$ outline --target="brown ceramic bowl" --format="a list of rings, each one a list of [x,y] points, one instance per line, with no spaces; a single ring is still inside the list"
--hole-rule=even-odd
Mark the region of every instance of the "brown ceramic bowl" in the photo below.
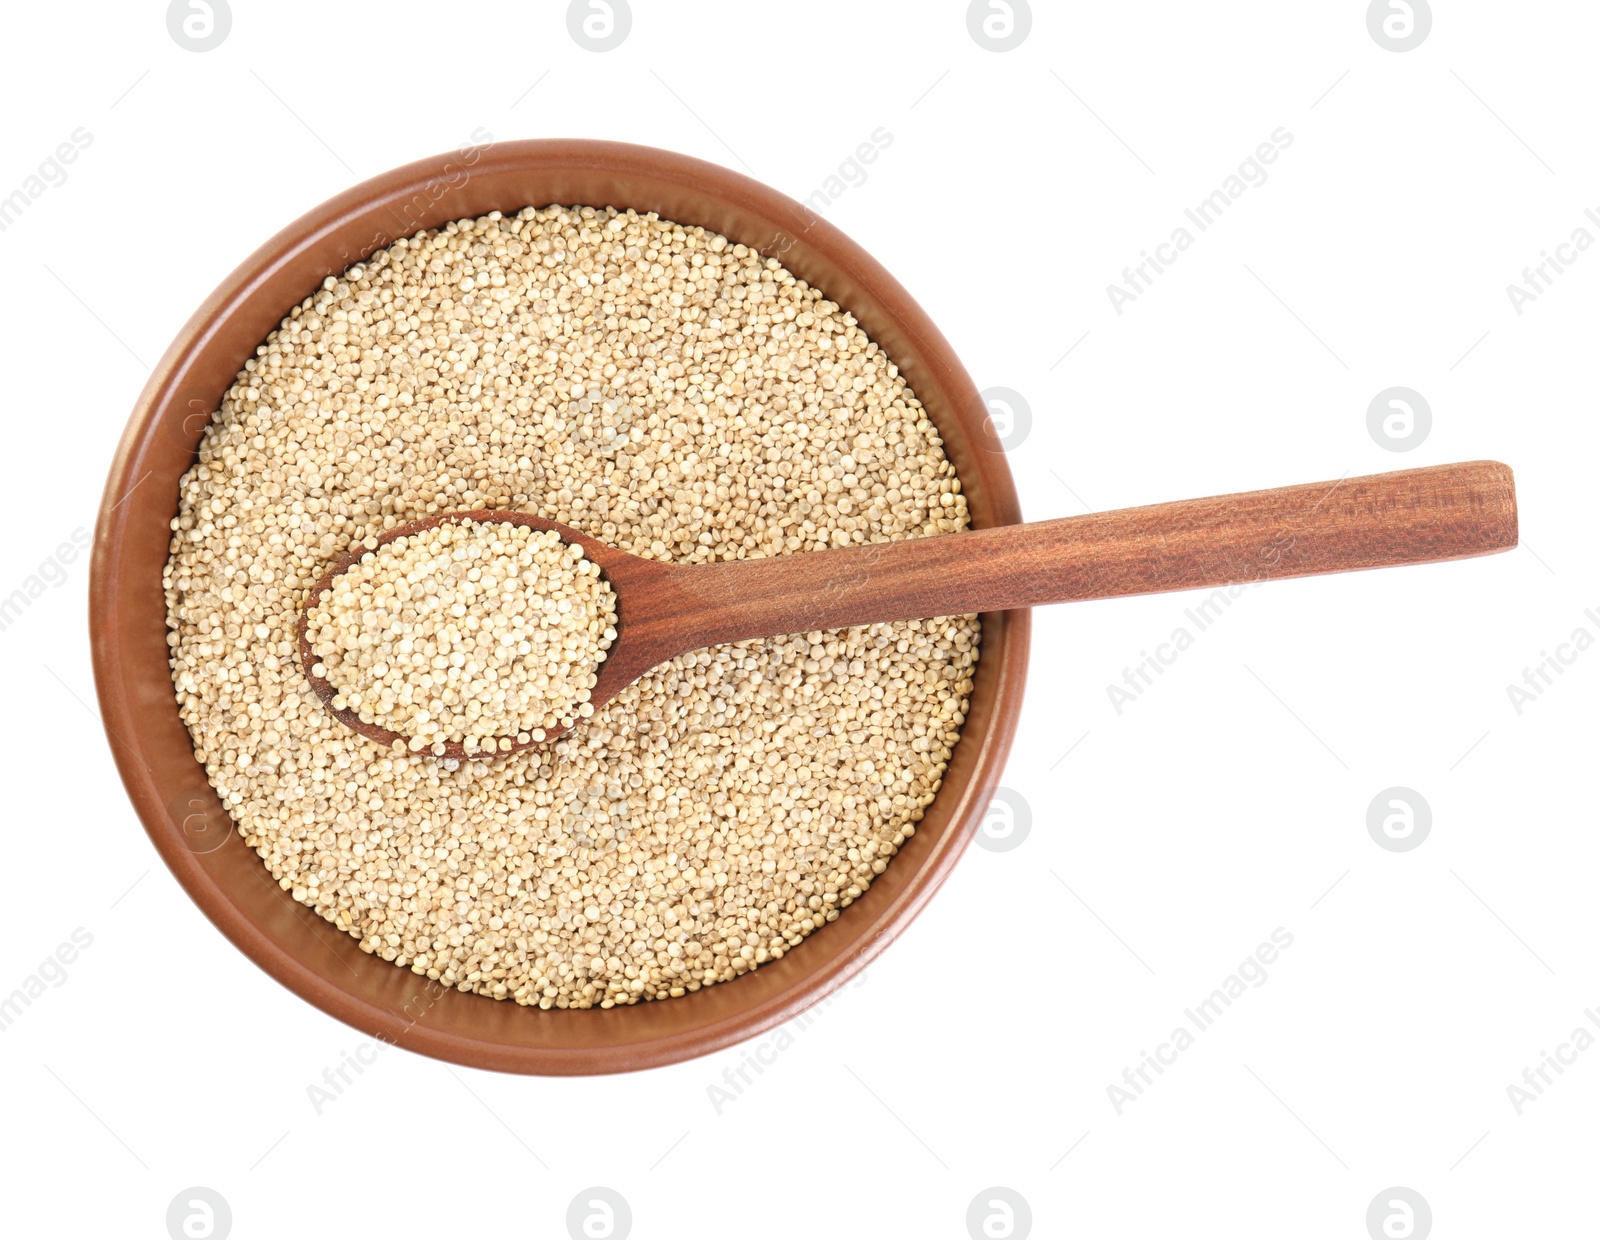
[[[194,459],[200,434],[245,360],[290,310],[332,274],[399,238],[452,220],[552,203],[613,205],[712,229],[769,254],[850,311],[901,368],[943,436],[978,527],[1017,523],[1021,518],[1010,472],[975,387],[935,325],[888,272],[838,230],[783,194],[723,168],[662,150],[606,142],[550,140],[502,143],[420,161],[360,184],[301,217],[252,254],[197,310],[162,358],[134,409],[110,472],[96,528],[90,601],[94,667],[105,727],[122,779],[156,849],[199,907],[245,954],[293,992],[364,1033],[456,1063],[495,1070],[547,1074],[606,1073],[657,1066],[715,1051],[790,1019],[859,972],[906,926],[946,878],[987,807],[1009,748],[1021,702],[1030,625],[1027,611],[983,615],[981,657],[967,720],[940,790],[914,836],[864,895],[786,956],[737,979],[677,999],[604,1010],[544,1011],[445,988],[369,953],[281,889],[235,831],[192,751],[170,681],[162,577],[181,476]]]

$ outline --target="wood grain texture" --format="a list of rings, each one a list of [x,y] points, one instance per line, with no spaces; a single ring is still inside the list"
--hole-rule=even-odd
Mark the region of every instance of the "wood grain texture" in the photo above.
[[[783,634],[1258,581],[1463,558],[1508,550],[1518,545],[1513,472],[1498,462],[1478,461],[1169,503],[1062,519],[780,557],[682,565],[638,558],[556,522],[523,513],[482,511],[442,514],[397,527],[377,541],[379,545],[445,522],[498,521],[558,532],[598,564],[618,597],[617,636],[590,698],[598,709],[650,668],[700,647]],[[362,546],[343,558],[314,586],[300,612],[298,643],[302,666],[320,698],[329,705],[336,690],[309,671],[316,661],[307,636],[310,611],[338,574],[371,552]],[[405,739],[340,709],[335,716],[361,734],[388,746]],[[553,728],[542,741],[513,742],[503,753],[550,741],[565,730]],[[467,756],[454,742],[444,756]]]
[[[1516,503],[1511,469],[1497,462],[1478,461],[1162,504],[1013,526],[789,557],[680,568],[671,573],[646,622],[651,639],[662,649],[684,643],[683,649],[772,634],[1186,589],[1453,559],[1507,550],[1517,545]],[[692,630],[678,618],[693,616]]]

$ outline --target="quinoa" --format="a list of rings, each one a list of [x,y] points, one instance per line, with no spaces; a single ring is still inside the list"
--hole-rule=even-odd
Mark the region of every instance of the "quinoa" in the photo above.
[[[496,748],[495,741],[544,740],[545,729],[572,727],[577,718],[594,714],[589,699],[599,665],[615,636],[616,599],[597,566],[557,533],[501,522],[463,521],[441,524],[377,546],[339,575],[308,616],[308,639],[319,661],[310,670],[338,690],[330,705],[409,738],[409,749],[443,755],[446,741],[462,743],[467,752]]]
[[[769,258],[706,230],[612,209],[550,207],[460,221],[398,241],[325,283],[283,319],[227,391],[183,480],[165,582],[174,689],[198,757],[240,832],[282,887],[380,957],[460,989],[546,1008],[605,1006],[682,995],[780,957],[858,897],[890,862],[934,797],[967,712],[980,630],[973,616],[815,632],[701,649],[655,668],[559,740],[493,759],[450,760],[382,748],[334,720],[306,681],[295,648],[298,608],[333,561],[356,543],[435,512],[514,509],[557,520],[638,556],[693,564],[943,534],[967,527],[967,504],[934,426],[896,368],[845,311]]]

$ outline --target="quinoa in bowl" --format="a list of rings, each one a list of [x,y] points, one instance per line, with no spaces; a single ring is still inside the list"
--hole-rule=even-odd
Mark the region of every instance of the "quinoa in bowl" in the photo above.
[[[227,392],[184,479],[165,579],[174,687],[197,754],[240,831],[282,887],[378,955],[451,986],[543,1007],[602,1007],[685,994],[780,957],[856,898],[887,866],[934,796],[964,719],[979,646],[972,616],[797,635],[701,650],[658,667],[553,745],[491,760],[455,762],[389,751],[343,728],[308,688],[294,652],[295,614],[309,587],[352,544],[433,512],[508,508],[556,519],[639,556],[688,562],[787,554],[965,529],[966,501],[934,427],[893,365],[848,314],[772,260],[710,232],[624,211],[557,207],[483,216],[400,240],[345,272],[288,314]]]

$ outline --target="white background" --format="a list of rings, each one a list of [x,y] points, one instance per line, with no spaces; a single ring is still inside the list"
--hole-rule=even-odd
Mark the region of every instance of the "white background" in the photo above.
[[[1505,690],[1600,607],[1593,548],[1594,337],[1600,252],[1588,252],[1519,316],[1505,288],[1600,208],[1595,5],[1443,3],[1422,46],[1398,55],[1368,36],[1364,1],[1035,5],[1031,34],[1006,54],[975,43],[961,2],[635,3],[630,36],[602,55],[568,37],[564,3],[439,4],[234,0],[232,33],[205,54],[178,47],[159,2],[8,6],[0,196],[18,187],[79,126],[93,144],[0,235],[10,536],[0,543],[0,596],[18,588],[93,512],[112,451],[148,369],[205,294],[270,233],[350,184],[470,137],[594,136],[654,144],[723,163],[805,198],[880,126],[893,143],[824,213],[884,262],[941,325],[979,384],[1024,394],[1033,425],[1010,459],[1029,519],[1481,457],[1516,468],[1525,544],[1501,557],[1253,588],[1119,716],[1105,689],[1182,622],[1192,596],[1124,600],[1039,611],[1027,702],[1005,781],[1031,808],[1030,834],[1010,852],[973,849],[919,922],[718,1115],[707,1093],[752,1047],[625,1078],[549,1080],[474,1072],[390,1049],[319,1116],[306,1090],[364,1039],[273,983],[220,937],[165,872],[125,800],[93,715],[82,558],[0,636],[8,703],[0,729],[10,804],[0,995],[82,926],[94,943],[0,1038],[6,1235],[163,1237],[173,1195],[199,1184],[229,1201],[237,1238],[335,1234],[563,1236],[573,1194],[603,1184],[628,1199],[635,1236],[966,1236],[968,1202],[991,1185],[1022,1194],[1037,1236],[1364,1237],[1373,1196],[1404,1185],[1429,1201],[1437,1237],[1590,1235],[1600,1048],[1584,1054],[1518,1115],[1506,1090],[1600,1006],[1593,753],[1600,649],[1588,651],[1519,716]],[[1269,173],[1120,316],[1105,290],[1280,126],[1294,136]],[[1107,1089],[1279,926],[1294,946],[1137,1101],[1115,1112]],[[1427,441],[1398,455],[1368,436],[1367,403],[1393,384],[1417,389],[1434,411]],[[1396,784],[1427,799],[1433,831],[1413,852],[1380,849],[1365,826],[1369,801]]]

